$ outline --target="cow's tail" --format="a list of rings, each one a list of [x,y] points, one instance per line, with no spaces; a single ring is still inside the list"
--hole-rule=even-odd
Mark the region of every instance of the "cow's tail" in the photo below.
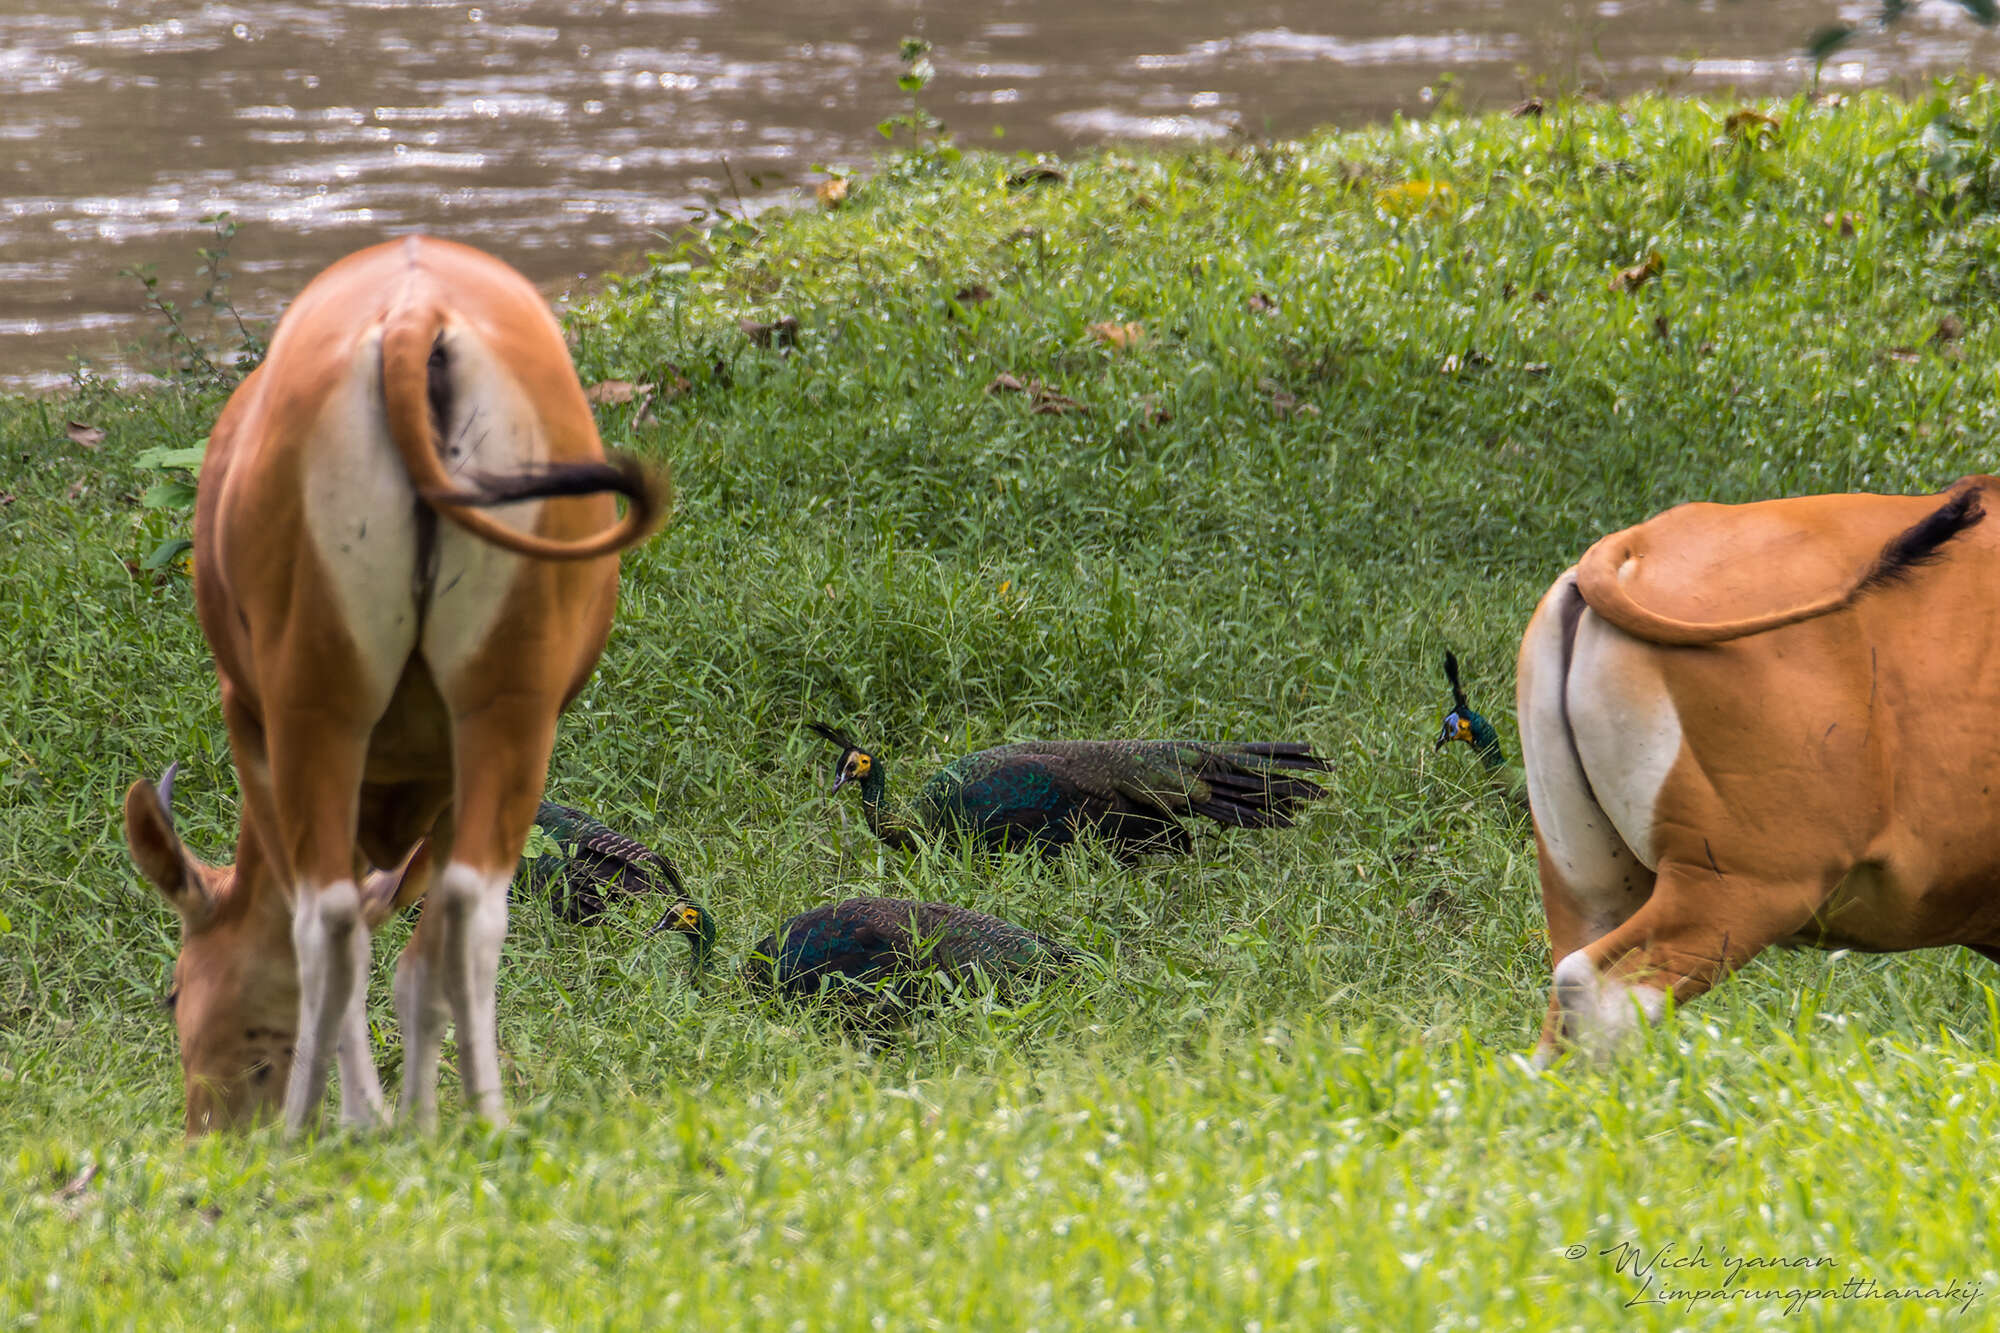
[[[1577,566],[1577,586],[1590,610],[1628,634],[1655,643],[1670,645],[1714,644],[1791,625],[1840,610],[1872,590],[1905,578],[1913,569],[1941,558],[1945,544],[1979,523],[1985,516],[1979,483],[1962,484],[1937,509],[1887,543],[1877,560],[1852,582],[1810,602],[1745,618],[1707,622],[1687,621],[1640,605],[1619,579],[1619,570],[1634,553],[1619,536],[1603,539],[1589,549]]]
[[[439,435],[449,404],[451,385],[442,307],[420,295],[398,307],[386,320],[381,341],[381,383],[390,434],[418,495],[449,521],[493,545],[527,556],[555,560],[591,559],[621,551],[648,537],[665,518],[671,503],[671,489],[663,475],[627,454],[601,461],[558,463],[476,478],[470,488],[462,488],[446,472],[439,454]],[[480,511],[484,507],[523,500],[604,493],[622,494],[629,503],[624,517],[614,526],[594,536],[576,540],[556,540],[517,530]]]

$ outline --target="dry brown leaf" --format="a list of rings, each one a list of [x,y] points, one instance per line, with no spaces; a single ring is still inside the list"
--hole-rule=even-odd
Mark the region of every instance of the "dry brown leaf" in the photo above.
[[[954,293],[953,300],[962,306],[982,303],[993,299],[993,294],[985,285],[975,283],[961,288]]]
[[[10,493],[0,492],[0,508],[14,503],[17,497]]]
[[[1274,412],[1282,418],[1291,418],[1297,416],[1318,416],[1318,408],[1310,403],[1305,403],[1275,380],[1265,378],[1258,381],[1258,387],[1267,394],[1268,401]]]
[[[1664,314],[1656,315],[1653,323],[1654,329],[1657,337],[1664,341],[1669,339],[1671,335],[1671,326],[1668,316]]]
[[[1072,413],[1089,413],[1087,406],[1037,381],[1024,381],[1010,373],[1002,372],[984,388],[986,393],[1019,392],[1029,395],[1031,402],[1031,413],[1056,415]]]
[[[1552,299],[1551,293],[1543,289],[1538,289],[1531,294],[1530,299],[1537,304],[1548,304]]]
[[[1540,376],[1548,374],[1551,369],[1551,363],[1544,361],[1524,363],[1521,368],[1523,373]]]
[[[88,483],[86,479],[79,479],[71,485],[68,491],[68,499],[75,500],[86,492]]]
[[[1889,348],[1878,354],[1881,359],[1906,364],[1916,363],[1921,360],[1921,355],[1916,349],[1906,346],[1897,346]]]
[[[1149,397],[1142,399],[1140,405],[1142,409],[1141,424],[1148,426],[1156,426],[1166,424],[1173,420],[1172,412],[1159,404],[1156,400]]]
[[[849,183],[847,178],[836,176],[820,182],[815,187],[815,197],[821,206],[829,210],[836,209],[849,197]]]
[[[1821,220],[1821,225],[1828,230],[1836,230],[1842,239],[1852,238],[1856,233],[1858,218],[1854,213],[1828,211]]]
[[[1259,292],[1247,297],[1246,306],[1252,313],[1268,313],[1277,310],[1277,302],[1266,293]]]
[[[1044,386],[1036,385],[1033,390],[1032,414],[1060,415],[1073,413],[1088,414],[1090,408],[1078,401]]]
[[[692,387],[691,381],[680,370],[678,366],[670,363],[661,367],[657,373],[659,381],[659,395],[662,401],[671,401],[690,391]]]
[[[1943,347],[1962,338],[1965,333],[1965,325],[1957,316],[1947,315],[1940,322],[1929,341],[1934,345]]]
[[[1742,108],[1730,114],[1724,122],[1725,132],[1748,139],[1763,135],[1774,135],[1781,125],[1775,117],[1753,108]]]
[[[760,322],[746,316],[738,319],[739,327],[754,345],[761,347],[782,347],[794,345],[799,325],[796,317],[786,316],[770,322]]]
[[[56,1192],[57,1198],[65,1200],[73,1200],[81,1196],[89,1187],[98,1174],[99,1166],[94,1162],[87,1166]]]
[[[1634,292],[1653,277],[1663,271],[1664,261],[1656,250],[1639,263],[1618,271],[1607,282],[1607,289],[1614,292]]]
[[[106,436],[106,430],[79,421],[71,420],[66,422],[66,435],[73,442],[84,448],[94,450],[100,447]]]
[[[1009,187],[1019,187],[1032,184],[1060,184],[1066,181],[1066,174],[1058,168],[1045,164],[1035,164],[1020,169],[1008,176],[1006,182]]]
[[[1540,117],[1545,109],[1543,101],[1540,97],[1530,96],[1510,109],[1509,115],[1515,118]]]
[[[586,400],[594,405],[612,405],[628,403],[635,398],[650,394],[654,387],[652,384],[613,380],[590,385],[585,391]]]
[[[1093,339],[1120,350],[1127,350],[1143,344],[1145,336],[1143,326],[1138,322],[1117,323],[1108,321],[1090,324],[1086,331]]]

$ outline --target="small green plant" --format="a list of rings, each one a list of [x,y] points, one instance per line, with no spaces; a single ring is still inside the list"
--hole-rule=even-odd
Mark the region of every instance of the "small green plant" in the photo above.
[[[894,142],[898,134],[907,134],[910,143],[909,154],[918,160],[940,163],[957,162],[961,155],[943,121],[922,105],[921,94],[935,76],[937,70],[930,59],[931,43],[921,38],[905,37],[898,52],[904,70],[897,80],[897,85],[907,97],[908,108],[879,122],[877,128],[884,138]]]
[[[268,341],[247,325],[227,290],[232,276],[227,260],[239,227],[227,210],[204,216],[200,221],[212,229],[214,242],[197,248],[197,276],[205,282],[202,294],[194,300],[195,309],[209,311],[212,323],[220,326],[225,318],[233,326],[234,346],[211,343],[192,329],[177,304],[162,293],[159,278],[150,264],[122,269],[121,275],[133,278],[144,290],[143,308],[157,315],[162,325],[162,339],[167,358],[166,377],[171,381],[199,384],[234,384],[261,362]]]
[[[137,467],[166,474],[143,494],[141,504],[144,509],[191,515],[196,500],[198,476],[206,445],[191,447],[158,447],[142,452],[135,461]],[[191,538],[175,536],[162,539],[140,564],[142,568],[151,571],[163,570],[192,547]]]

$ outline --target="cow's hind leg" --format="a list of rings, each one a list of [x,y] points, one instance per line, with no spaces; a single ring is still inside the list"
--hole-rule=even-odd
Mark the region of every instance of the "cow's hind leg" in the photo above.
[[[435,962],[458,1035],[465,1100],[479,1116],[496,1123],[504,1119],[497,1041],[496,985],[499,961],[508,921],[508,889],[542,793],[560,696],[537,699],[512,696],[513,707],[488,708],[458,720],[454,738],[458,786],[451,853],[434,893],[439,933]]]
[[[1699,995],[1768,946],[1805,928],[1813,916],[1812,886],[1785,886],[1746,882],[1718,884],[1718,871],[1707,865],[1696,867],[1671,862],[1661,865],[1655,889],[1644,905],[1618,928],[1560,959],[1555,968],[1552,1003],[1564,1040],[1597,1058],[1609,1053],[1638,1026],[1641,1013],[1650,1021],[1659,1016],[1670,993],[1678,1005]]]
[[[433,867],[449,863],[453,832],[449,815],[440,820],[429,836],[430,854],[423,871],[429,881],[427,907],[396,963],[394,995],[404,1050],[403,1079],[399,1115],[421,1129],[435,1128],[437,1120],[437,1082],[445,1028],[452,1014],[445,988],[442,956],[439,946],[443,936],[441,902]]]

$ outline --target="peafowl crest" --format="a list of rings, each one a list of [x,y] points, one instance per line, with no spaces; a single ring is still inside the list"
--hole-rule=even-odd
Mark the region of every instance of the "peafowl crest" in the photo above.
[[[888,802],[886,766],[878,755],[831,726],[813,722],[811,729],[838,748],[830,797],[850,786],[857,788],[869,827],[886,845],[909,850],[930,837],[965,835],[982,848],[1056,853],[1087,831],[1104,840],[1122,860],[1150,853],[1184,854],[1193,847],[1186,820],[1200,817],[1231,828],[1290,827],[1305,803],[1324,797],[1324,788],[1304,774],[1328,771],[1332,765],[1301,742],[1224,743],[1187,740],[1022,742],[988,749],[955,760],[929,778],[908,808]]]
[[[1452,692],[1452,707],[1444,717],[1441,730],[1434,746],[1434,752],[1453,742],[1464,742],[1473,749],[1490,781],[1508,800],[1524,808],[1527,804],[1525,771],[1509,762],[1496,731],[1488,720],[1470,706],[1463,688],[1456,655],[1447,649],[1444,660],[1445,673]]]

